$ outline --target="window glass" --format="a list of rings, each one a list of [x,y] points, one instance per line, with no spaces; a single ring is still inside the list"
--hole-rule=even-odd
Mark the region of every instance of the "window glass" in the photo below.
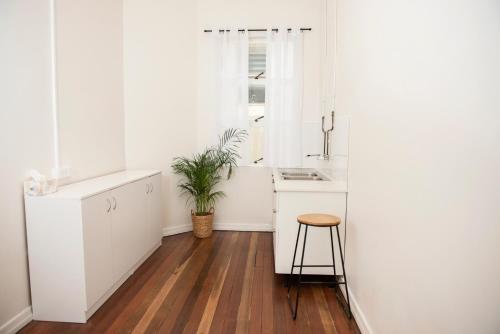
[[[266,87],[266,36],[264,32],[249,32],[249,73],[248,77],[249,81],[248,85],[249,89],[249,140],[251,148],[251,158],[254,164],[262,164],[263,152],[264,128],[265,93]]]

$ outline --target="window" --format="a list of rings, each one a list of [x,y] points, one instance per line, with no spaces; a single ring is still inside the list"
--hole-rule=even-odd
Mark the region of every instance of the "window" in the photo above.
[[[264,128],[264,121],[266,86],[266,34],[261,32],[251,32],[249,35],[249,67],[248,71],[249,107],[249,136],[251,160],[255,164],[262,164],[263,158]]]

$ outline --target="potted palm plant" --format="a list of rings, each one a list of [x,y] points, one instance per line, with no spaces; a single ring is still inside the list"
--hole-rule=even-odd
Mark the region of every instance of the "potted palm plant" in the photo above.
[[[239,145],[247,138],[247,132],[244,130],[230,128],[223,133],[219,138],[217,145],[206,148],[203,152],[195,154],[192,158],[180,157],[175,157],[172,164],[173,172],[182,177],[178,185],[183,195],[187,196],[188,204],[194,204],[195,209],[191,211],[194,235],[199,238],[204,238],[208,237],[212,234],[212,230],[214,211],[214,207],[217,200],[225,195],[222,191],[216,190],[216,186],[223,180],[223,173],[228,181],[232,174],[233,168],[237,166],[237,160],[241,157],[238,153]]]

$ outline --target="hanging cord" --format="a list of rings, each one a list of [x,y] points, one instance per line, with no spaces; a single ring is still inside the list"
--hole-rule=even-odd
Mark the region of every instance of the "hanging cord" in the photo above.
[[[338,28],[337,24],[338,20],[337,8],[335,8],[335,17],[334,22],[335,26],[334,33],[334,38],[335,42],[333,45],[334,48],[333,53],[333,64],[332,64],[334,80],[333,85],[333,94],[332,99],[334,106],[336,101],[336,77],[335,72],[336,56],[336,52],[337,32]],[[325,27],[324,25],[325,33],[325,49],[326,57],[328,57],[329,39],[329,24],[328,15],[329,11],[328,0],[325,0]],[[348,189],[346,192],[346,206],[344,218],[344,231],[343,249],[344,251],[343,258],[344,264],[346,261],[346,255],[347,251],[346,247],[347,231],[348,207]],[[349,165],[349,153],[347,159],[347,165]],[[346,178],[348,186],[348,172]],[[349,151],[349,139],[348,141],[348,153]]]
[[[55,0],[51,0],[49,3],[50,7],[50,42],[51,74],[51,107],[53,134],[53,170],[58,174],[53,176],[59,177],[58,173],[61,166],[60,159],[60,149],[59,126],[58,99],[57,76],[57,57],[56,48],[57,44],[56,37],[56,9]]]

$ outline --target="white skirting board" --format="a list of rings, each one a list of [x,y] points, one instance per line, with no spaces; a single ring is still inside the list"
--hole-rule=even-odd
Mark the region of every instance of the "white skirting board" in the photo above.
[[[186,232],[192,231],[192,225],[190,224],[185,224],[183,225],[167,227],[163,227],[163,236],[168,236]]]
[[[352,314],[357,324],[359,329],[362,334],[373,334],[373,332],[367,321],[365,316],[360,307],[351,289],[349,287],[349,294]],[[345,288],[341,285],[340,289],[345,298]]]
[[[0,334],[12,334],[17,332],[32,320],[32,310],[30,306],[28,306],[4,324],[0,326]]]
[[[245,223],[220,223],[216,222],[218,223],[214,223],[214,230],[237,231],[246,231],[267,232],[272,232],[273,230],[272,223],[267,224]]]
[[[247,223],[214,223],[213,230],[236,231],[245,231],[268,232],[272,232],[273,228],[271,223],[267,224]],[[192,231],[192,224],[184,224],[179,226],[165,227],[163,229],[163,235],[166,236]]]

